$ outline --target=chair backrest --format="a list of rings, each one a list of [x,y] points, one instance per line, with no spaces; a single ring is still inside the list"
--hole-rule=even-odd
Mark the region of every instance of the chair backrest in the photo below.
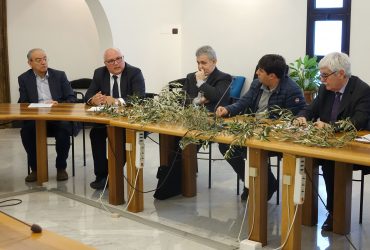
[[[174,80],[169,82],[169,88],[172,92],[173,89],[179,88],[181,89],[184,85],[186,81],[186,78],[179,78],[181,79]],[[175,83],[180,85],[181,86],[176,86],[172,85]]]
[[[246,79],[244,76],[233,76],[232,79],[230,90],[230,97],[236,99],[240,98],[240,95]]]
[[[72,89],[86,89],[86,91],[89,87],[92,81],[92,79],[88,78],[80,78],[82,79],[78,79],[70,81],[70,82]]]
[[[74,91],[75,94],[77,99],[77,102],[82,103],[84,103],[84,93],[78,90],[87,90],[89,87],[92,81],[92,79],[88,78],[80,78],[82,79],[78,79],[70,81],[71,86]]]

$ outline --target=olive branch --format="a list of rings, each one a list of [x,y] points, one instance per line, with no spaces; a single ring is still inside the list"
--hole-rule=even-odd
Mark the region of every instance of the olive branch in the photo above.
[[[180,147],[183,148],[190,144],[196,144],[206,147],[218,136],[230,136],[233,138],[230,144],[230,148],[226,153],[225,158],[230,157],[233,153],[236,146],[244,146],[248,140],[253,139],[264,141],[287,141],[308,146],[325,147],[342,147],[347,143],[355,138],[357,134],[357,130],[349,119],[341,120],[332,125],[327,126],[321,129],[316,128],[313,122],[308,122],[307,126],[303,127],[298,125],[294,122],[295,117],[290,110],[284,109],[274,106],[264,113],[257,113],[241,115],[226,120],[222,118],[216,118],[213,113],[212,116],[205,107],[193,105],[185,105],[186,99],[186,94],[182,91],[171,90],[167,87],[162,90],[159,95],[153,98],[147,98],[141,99],[133,96],[130,100],[130,105],[124,108],[115,108],[111,106],[105,106],[100,112],[113,117],[126,116],[129,122],[143,125],[152,123],[161,124],[169,124],[179,126],[188,130],[186,134],[180,142]],[[175,83],[171,86],[177,86]]]

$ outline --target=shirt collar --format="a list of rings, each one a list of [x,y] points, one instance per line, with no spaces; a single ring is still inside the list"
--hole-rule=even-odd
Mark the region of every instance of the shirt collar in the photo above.
[[[42,80],[50,78],[49,77],[49,75],[48,70],[46,73],[44,78],[42,78],[33,71],[34,74],[36,78],[38,78]]]
[[[122,74],[121,72],[120,74],[116,75],[118,80],[119,79],[120,79]],[[112,78],[114,74],[110,73],[110,78]]]

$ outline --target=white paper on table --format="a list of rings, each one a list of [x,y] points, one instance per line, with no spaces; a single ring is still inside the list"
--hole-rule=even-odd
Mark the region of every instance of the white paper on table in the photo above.
[[[370,134],[366,134],[368,135],[364,135],[357,138],[355,138],[355,141],[361,142],[370,143]]]
[[[53,104],[51,103],[32,103],[27,107],[30,108],[48,108],[52,107]]]
[[[105,107],[101,106],[94,106],[86,110],[88,111],[95,112],[100,111]]]

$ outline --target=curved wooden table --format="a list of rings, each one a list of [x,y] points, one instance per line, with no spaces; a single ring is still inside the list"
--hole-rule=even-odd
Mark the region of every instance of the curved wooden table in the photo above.
[[[73,250],[91,250],[96,249],[82,243],[57,234],[47,230],[44,230],[40,233],[32,233],[29,226],[19,220],[0,212],[0,229],[1,233],[0,244],[0,249],[16,249],[39,250],[62,250],[66,249]]]
[[[281,239],[284,240],[288,230],[288,215],[286,211],[290,211],[290,218],[293,217],[295,204],[293,203],[294,185],[294,179],[297,157],[306,157],[306,167],[313,182],[307,182],[305,202],[299,206],[297,216],[287,243],[283,249],[301,249],[301,223],[311,226],[317,224],[317,198],[313,191],[313,187],[317,182],[315,158],[331,160],[335,161],[334,228],[334,233],[345,234],[350,233],[352,186],[352,164],[370,166],[370,145],[356,142],[350,143],[342,148],[327,148],[309,147],[288,142],[249,140],[246,144],[250,149],[250,166],[256,167],[258,175],[255,179],[255,186],[250,185],[250,200],[255,196],[255,222],[251,239],[267,245],[267,154],[269,150],[283,153],[283,175],[291,176],[291,186],[283,185],[282,192],[282,200],[286,200],[288,191],[290,199],[289,204],[282,202],[282,232]],[[136,156],[136,131],[146,131],[159,133],[165,144],[171,136],[183,136],[188,132],[183,128],[162,124],[139,125],[128,122],[127,118],[114,118],[103,115],[87,112],[84,104],[59,104],[49,108],[27,108],[28,104],[0,104],[0,120],[36,120],[37,133],[38,185],[47,180],[46,120],[62,120],[100,123],[108,125],[109,189],[109,202],[115,205],[122,204],[124,200],[122,157],[122,131],[126,128],[126,143],[131,144],[131,150],[126,151],[127,158]],[[186,172],[184,182],[186,186],[183,192],[186,196],[193,196],[196,192],[196,186],[194,165],[190,164],[182,170]],[[142,193],[135,191],[128,210],[132,212],[139,212],[143,210],[144,206]],[[138,170],[135,165],[135,161],[127,161],[127,178],[133,184]],[[195,147],[189,147],[184,151],[191,160],[195,159]],[[217,142],[228,143],[232,142],[232,137],[220,136],[213,139]],[[143,174],[141,169],[135,189],[143,190]],[[163,149],[161,155],[161,161],[168,161],[168,156]],[[252,216],[248,216],[249,229],[252,224]],[[129,187],[127,194],[131,194],[133,189]],[[252,202],[250,202],[248,210],[252,211]]]

